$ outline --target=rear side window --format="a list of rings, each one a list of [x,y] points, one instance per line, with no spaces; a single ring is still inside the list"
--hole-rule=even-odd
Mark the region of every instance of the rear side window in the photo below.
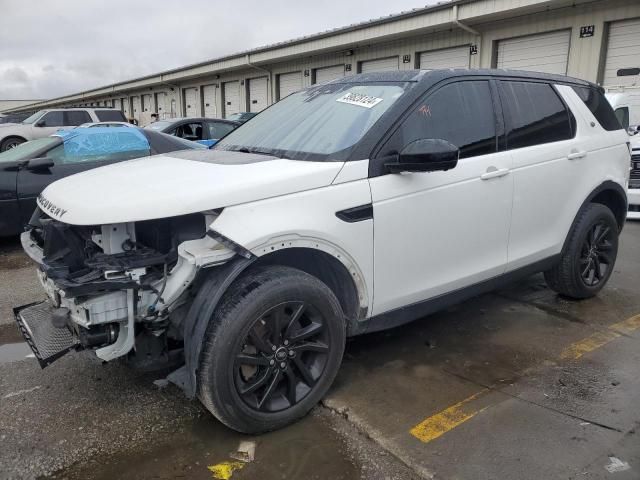
[[[65,114],[65,126],[78,126],[87,123],[92,122],[90,115],[85,111],[66,111]]]
[[[460,158],[483,155],[496,152],[496,124],[490,88],[487,81],[464,81],[446,85],[426,97],[414,107],[412,112],[384,146],[380,153],[381,157],[398,154],[404,147],[415,140],[426,139],[442,139],[448,141],[460,149]]]
[[[118,121],[127,122],[122,112],[119,110],[112,109],[114,110],[96,110],[95,112],[100,122],[109,121]]]
[[[575,120],[551,85],[542,83],[507,81],[501,81],[501,98],[507,126],[507,149],[513,149],[565,140],[573,138]]]
[[[621,116],[617,116],[619,108],[615,113],[604,95],[594,88],[584,87],[578,87],[574,86],[573,88],[576,93],[583,101],[595,117],[599,123],[605,130],[612,131],[628,127],[628,110],[627,108],[626,125],[624,127],[624,113],[620,112]]]

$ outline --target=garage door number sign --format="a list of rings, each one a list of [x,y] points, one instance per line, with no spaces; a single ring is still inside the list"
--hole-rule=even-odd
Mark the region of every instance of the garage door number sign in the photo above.
[[[595,32],[595,26],[593,25],[588,25],[586,26],[581,26],[580,29],[580,38],[584,38],[593,37]]]
[[[351,92],[346,94],[342,97],[337,99],[336,101],[341,103],[345,103],[362,107],[367,108],[372,108],[383,100],[382,98]]]

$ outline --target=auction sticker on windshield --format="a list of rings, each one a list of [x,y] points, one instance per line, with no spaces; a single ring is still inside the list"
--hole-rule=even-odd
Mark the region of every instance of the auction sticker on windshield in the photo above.
[[[350,104],[360,106],[366,108],[371,108],[384,100],[377,97],[351,92],[346,94],[342,97],[335,100],[338,102]]]

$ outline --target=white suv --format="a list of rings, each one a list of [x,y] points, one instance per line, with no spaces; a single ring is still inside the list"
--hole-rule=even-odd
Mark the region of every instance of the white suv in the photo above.
[[[169,377],[191,396],[196,395],[219,420],[241,432],[261,432],[281,427],[305,415],[328,390],[341,363],[346,337],[400,325],[525,275],[543,271],[550,287],[566,297],[581,299],[596,295],[612,274],[626,213],[630,155],[627,137],[598,86],[566,77],[501,70],[442,70],[393,72],[355,75],[294,93],[226,136],[213,150],[168,154],[100,168],[55,182],[42,193],[29,231],[22,236],[25,251],[40,264],[40,279],[50,301],[15,310],[19,326],[43,367],[71,349],[90,349],[103,361],[123,357],[139,367],[185,363]]]
[[[39,111],[18,124],[14,123],[0,124],[0,153],[27,141],[49,136],[59,130],[68,127],[76,127],[88,122],[117,121],[127,121],[121,111],[105,107],[103,108],[85,108],[51,109]]]

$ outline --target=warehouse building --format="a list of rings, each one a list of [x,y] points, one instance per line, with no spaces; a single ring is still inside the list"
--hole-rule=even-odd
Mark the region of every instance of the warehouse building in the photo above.
[[[240,111],[257,112],[300,88],[356,73],[398,69],[477,68],[508,68],[565,74],[608,85],[632,85],[639,82],[638,76],[619,77],[616,72],[622,68],[640,67],[640,0],[455,0],[260,48],[31,105],[29,109],[66,106],[112,106],[144,124],[155,111],[162,118],[184,116],[226,117]]]

